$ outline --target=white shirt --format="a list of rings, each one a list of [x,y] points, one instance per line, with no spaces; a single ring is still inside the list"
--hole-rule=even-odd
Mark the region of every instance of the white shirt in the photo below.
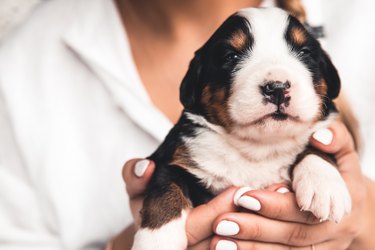
[[[172,125],[152,104],[140,81],[133,62],[124,30],[118,14],[112,1],[102,0],[55,0],[39,5],[27,22],[3,41],[0,50],[0,229],[0,249],[49,249],[101,249],[106,241],[132,222],[121,172],[122,167],[126,159],[150,155],[164,137]]]
[[[0,46],[0,250],[38,249],[102,249],[105,242],[131,222],[131,218],[121,174],[122,164],[130,158],[147,156],[158,146],[172,125],[167,119],[151,102],[141,82],[132,58],[125,32],[114,4],[107,0],[53,0],[38,6],[26,23],[6,37]],[[351,46],[333,52],[333,60],[337,59]],[[336,32],[336,40],[348,34]],[[366,72],[367,81],[374,73]],[[351,65],[350,59],[341,59]],[[341,61],[340,68],[346,64]],[[351,31],[356,32],[355,25]]]

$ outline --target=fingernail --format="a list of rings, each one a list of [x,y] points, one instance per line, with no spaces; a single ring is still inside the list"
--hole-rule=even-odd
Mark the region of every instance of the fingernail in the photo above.
[[[237,250],[237,246],[233,241],[225,240],[219,240],[215,248],[215,250]]]
[[[240,206],[253,211],[259,211],[261,209],[261,205],[259,201],[256,199],[252,197],[248,196],[241,196],[243,197],[239,198],[237,202]]]
[[[238,189],[234,195],[233,200],[235,205],[238,206],[239,206],[238,201],[244,193],[245,193],[252,190],[254,190],[249,187],[242,187]]]
[[[333,139],[333,134],[331,130],[327,129],[320,129],[314,133],[312,137],[316,140],[325,145],[330,145]]]
[[[282,187],[278,189],[275,191],[282,194],[286,193],[289,193],[291,191],[289,189],[285,187]]]
[[[223,220],[217,225],[216,230],[215,229],[216,234],[223,236],[232,236],[238,234],[238,233],[240,229],[238,224],[234,222],[225,220]]]
[[[136,163],[134,169],[134,174],[138,177],[142,177],[144,174],[149,165],[150,161],[145,159],[143,160],[141,160]]]

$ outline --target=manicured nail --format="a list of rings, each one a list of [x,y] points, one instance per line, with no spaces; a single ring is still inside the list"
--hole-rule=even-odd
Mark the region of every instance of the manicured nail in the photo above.
[[[238,189],[234,195],[233,200],[235,205],[238,206],[239,206],[238,201],[244,193],[245,193],[252,190],[254,190],[249,187],[242,187]]]
[[[225,240],[219,240],[215,248],[215,250],[237,250],[237,246],[233,241]]]
[[[237,235],[240,229],[238,224],[234,222],[225,220],[223,220],[217,225],[216,230],[215,229],[216,234],[223,236],[232,236]]]
[[[289,189],[285,187],[282,187],[276,190],[276,192],[283,194],[288,193],[291,191]]]
[[[323,129],[316,131],[312,136],[314,139],[325,145],[330,145],[333,139],[333,134],[331,130],[327,129]]]
[[[138,177],[142,177],[147,169],[149,165],[150,161],[145,159],[143,160],[141,160],[136,163],[134,169],[134,174]]]
[[[260,202],[256,199],[252,197],[248,196],[245,195],[245,196],[240,197],[237,202],[240,206],[253,211],[259,211],[261,209],[261,205]]]

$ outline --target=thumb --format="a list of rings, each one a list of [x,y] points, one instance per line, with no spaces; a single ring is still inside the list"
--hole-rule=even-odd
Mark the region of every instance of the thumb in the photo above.
[[[126,185],[126,189],[130,199],[134,199],[143,194],[146,188],[148,183],[151,178],[155,168],[155,164],[151,161],[146,159],[131,159],[125,163],[122,173]]]
[[[214,220],[215,222],[216,217],[224,213],[237,211],[237,207],[233,204],[233,197],[237,189],[233,187],[228,189],[219,195],[214,198],[209,202],[196,207],[192,209],[189,213],[188,218],[186,224],[186,229],[189,245],[193,245],[209,237],[213,234],[212,227]]]

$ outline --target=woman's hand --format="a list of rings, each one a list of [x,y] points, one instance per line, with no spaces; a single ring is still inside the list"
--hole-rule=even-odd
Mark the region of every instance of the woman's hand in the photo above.
[[[337,160],[338,168],[348,187],[352,198],[352,212],[339,223],[329,222],[319,222],[310,212],[301,212],[297,205],[294,194],[289,192],[285,193],[274,192],[280,187],[276,186],[271,187],[267,190],[248,191],[243,195],[251,197],[248,202],[256,213],[227,213],[220,216],[216,219],[213,228],[224,236],[215,236],[211,244],[211,249],[225,249],[220,247],[225,245],[227,249],[260,249],[264,250],[271,249],[301,249],[336,250],[345,249],[356,244],[365,246],[356,239],[368,230],[365,226],[365,222],[372,219],[375,215],[368,208],[366,183],[370,183],[362,175],[358,158],[352,138],[343,124],[336,122],[330,129],[323,132],[324,138],[315,137],[322,140],[323,144],[315,139],[311,139],[311,144],[322,151],[334,154]],[[360,248],[355,247],[355,249],[367,249],[362,247]],[[239,231],[236,229],[238,224]],[[260,207],[255,204],[260,204]]]
[[[213,235],[212,228],[213,223],[218,216],[224,213],[234,212],[238,209],[233,203],[233,196],[237,189],[235,188],[230,188],[219,195],[206,204],[194,208],[189,212],[186,225],[186,230],[189,248],[191,250],[205,250],[209,249],[210,243]],[[134,234],[140,223],[140,216],[139,212],[142,207],[143,198],[143,194],[155,168],[154,162],[140,159],[133,159],[126,163],[123,169],[123,177],[126,184],[126,189],[129,197],[129,201],[135,224],[131,227],[127,229],[115,239],[112,248],[115,249],[130,249],[133,239]]]

